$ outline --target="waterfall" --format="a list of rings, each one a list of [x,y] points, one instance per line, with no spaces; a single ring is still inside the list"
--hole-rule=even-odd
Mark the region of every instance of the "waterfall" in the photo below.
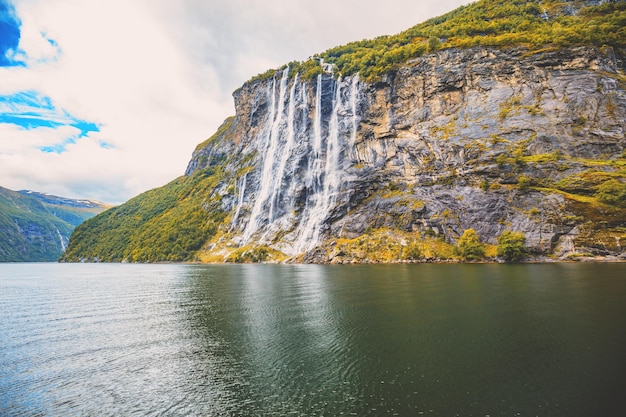
[[[322,75],[318,74],[316,84],[316,92],[314,108],[313,125],[313,136],[311,142],[309,161],[304,180],[308,193],[305,206],[297,232],[297,239],[294,245],[295,252],[300,253],[308,248],[313,237],[316,220],[313,217],[313,213],[318,205],[318,201],[321,201],[320,196],[322,189],[323,174],[322,147],[322,128],[321,124],[322,114]]]
[[[295,133],[294,124],[296,108],[296,98],[295,93],[298,82],[298,75],[297,73],[289,95],[289,103],[287,115],[287,128],[285,142],[281,150],[281,155],[278,167],[275,173],[273,173],[273,179],[269,199],[270,203],[269,216],[269,222],[272,223],[276,219],[275,214],[275,208],[281,189],[281,181],[283,177],[288,160],[291,155],[295,140]]]
[[[332,109],[328,126],[328,134],[326,138],[326,148],[323,156],[322,147],[323,142],[321,124],[322,112],[321,97],[322,91],[321,75],[318,75],[317,85],[313,135],[313,162],[308,177],[312,185],[311,194],[301,220],[300,225],[299,235],[295,244],[295,249],[297,253],[310,250],[318,244],[323,223],[328,216],[335,202],[341,181],[341,162],[342,143],[339,132],[339,110],[342,104],[341,97],[341,78],[332,83],[335,89],[332,104]]]
[[[231,227],[235,227],[237,221],[242,207],[246,188],[247,173],[245,173],[242,178],[241,183],[241,185],[239,185],[239,192],[238,201],[233,219],[231,223]]]
[[[57,233],[61,246],[63,253],[67,248],[67,247],[65,243],[64,239],[61,233],[58,228],[55,227]]]
[[[269,94],[271,94],[269,121],[270,127],[264,135],[263,166],[259,185],[260,187],[255,197],[255,201],[248,224],[244,232],[244,241],[249,241],[251,236],[262,226],[264,212],[267,211],[267,205],[274,183],[277,152],[280,152],[279,145],[279,138],[283,121],[283,116],[288,78],[289,67],[286,67],[282,74],[280,82],[278,103],[276,100],[276,79],[274,78],[272,82]]]
[[[306,244],[306,249],[310,250],[318,243],[323,222],[327,217],[334,204],[340,183],[340,168],[341,146],[339,135],[339,121],[338,112],[341,105],[341,79],[340,77],[335,85],[335,94],[332,105],[332,110],[329,122],[328,135],[326,142],[326,158],[324,166],[323,177],[324,181],[321,195],[313,209],[311,215],[311,224],[312,228],[306,233],[312,236]]]
[[[315,108],[315,112],[313,130],[314,135],[313,142],[313,157],[317,160],[321,156],[322,144],[321,118],[322,112],[322,105],[321,101],[322,91],[322,76],[320,73],[317,77],[316,90]]]
[[[355,144],[356,140],[356,135],[358,127],[358,116],[357,105],[359,98],[359,91],[360,91],[358,86],[359,82],[359,77],[357,73],[352,79],[350,93],[350,99],[351,111],[352,115],[351,120],[352,129],[351,132],[351,140],[350,147],[353,148]]]
[[[262,165],[251,178],[242,177],[232,227],[239,219],[245,193],[249,193],[253,205],[242,235],[242,243],[257,242],[262,243],[272,239],[279,233],[291,235],[292,247],[282,249],[287,253],[295,254],[313,249],[319,242],[330,214],[337,204],[345,174],[346,165],[351,160],[358,126],[359,81],[357,76],[344,80],[325,74],[317,75],[313,99],[309,82],[300,80],[298,73],[289,83],[289,68],[285,68],[279,78],[278,74],[268,83],[266,92],[268,105],[265,125],[255,141]],[[255,191],[245,183],[252,184],[252,178],[257,183]],[[314,107],[309,110],[309,96]]]

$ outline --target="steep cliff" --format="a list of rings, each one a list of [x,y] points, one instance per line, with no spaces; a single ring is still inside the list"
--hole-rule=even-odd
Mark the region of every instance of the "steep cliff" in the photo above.
[[[189,260],[210,261],[382,262],[460,258],[454,247],[465,230],[474,229],[485,246],[486,256],[496,257],[496,242],[505,230],[523,233],[528,257],[626,257],[626,79],[621,49],[608,46],[552,46],[544,48],[478,46],[438,50],[394,66],[376,77],[360,78],[359,72],[343,77],[335,66],[318,62],[316,71],[300,74],[298,64],[256,77],[234,93],[236,116],[227,120],[214,136],[197,147],[184,177],[85,223],[72,238],[65,260]],[[119,235],[114,248],[93,236]]]
[[[530,53],[523,49],[502,50],[483,48],[443,51],[414,60],[373,84],[361,83],[357,75],[343,79],[329,74],[319,75],[315,82],[301,82],[297,76],[289,80],[287,68],[270,80],[245,85],[235,96],[237,114],[232,125],[219,137],[195,151],[186,175],[222,163],[228,178],[217,191],[222,194],[222,210],[233,213],[226,233],[214,242],[216,249],[231,241],[239,245],[264,245],[292,256],[302,254],[310,261],[365,260],[372,256],[347,241],[385,229],[389,240],[406,240],[434,234],[453,244],[466,229],[474,228],[485,242],[493,244],[504,229],[524,232],[527,245],[533,253],[564,255],[587,253],[602,255],[620,254],[626,215],[622,207],[604,204],[593,197],[597,187],[610,180],[624,180],[626,99],[620,65],[611,50],[583,47]]]

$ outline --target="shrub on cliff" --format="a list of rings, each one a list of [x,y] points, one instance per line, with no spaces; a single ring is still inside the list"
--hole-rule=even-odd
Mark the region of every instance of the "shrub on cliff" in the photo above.
[[[607,204],[614,205],[622,207],[626,207],[626,184],[622,183],[617,180],[613,179],[605,182],[599,186],[598,185],[596,196],[600,202]]]
[[[520,232],[514,232],[506,230],[498,237],[497,256],[508,262],[517,262],[524,258],[526,254],[526,249],[524,246],[526,239],[524,234]]]
[[[472,261],[484,258],[485,254],[485,246],[481,243],[477,232],[472,228],[471,228],[464,231],[463,235],[459,238],[455,253],[464,260]]]
[[[413,241],[406,246],[403,251],[403,258],[406,260],[415,261],[423,258],[423,253],[418,243],[419,242]]]
[[[226,260],[227,263],[261,263],[267,261],[270,255],[271,250],[264,246],[257,246],[259,247],[245,248],[236,251],[230,255]]]

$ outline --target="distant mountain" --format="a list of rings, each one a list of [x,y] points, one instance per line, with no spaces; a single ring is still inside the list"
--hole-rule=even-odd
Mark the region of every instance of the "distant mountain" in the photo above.
[[[0,262],[31,262],[56,261],[66,248],[71,234],[76,226],[110,207],[103,203],[87,200],[76,200],[26,190],[17,192],[0,187]]]

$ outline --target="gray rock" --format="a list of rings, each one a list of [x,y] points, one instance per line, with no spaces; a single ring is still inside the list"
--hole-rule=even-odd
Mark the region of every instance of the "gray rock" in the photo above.
[[[532,54],[523,49],[500,50],[480,47],[466,50],[445,50],[413,60],[372,85],[351,77],[336,79],[326,73],[317,81],[302,81],[285,71],[276,73],[274,78],[248,83],[234,93],[236,112],[234,122],[218,137],[196,150],[186,174],[219,165],[229,174],[225,182],[237,188],[237,194],[225,199],[224,209],[239,213],[232,226],[236,241],[245,244],[264,244],[294,256],[305,252],[304,261],[329,261],[330,252],[324,248],[335,238],[355,238],[373,229],[388,228],[413,232],[429,229],[453,244],[466,229],[474,227],[483,241],[494,244],[504,229],[524,232],[531,252],[565,257],[577,251],[589,251],[576,243],[583,224],[595,221],[569,209],[563,195],[545,186],[589,169],[585,160],[615,160],[622,158],[626,143],[626,96],[620,64],[613,51],[587,47],[569,48]],[[603,252],[616,256],[623,252],[620,246]],[[519,186],[520,178],[530,182],[534,187]],[[616,171],[608,165],[597,169]]]

